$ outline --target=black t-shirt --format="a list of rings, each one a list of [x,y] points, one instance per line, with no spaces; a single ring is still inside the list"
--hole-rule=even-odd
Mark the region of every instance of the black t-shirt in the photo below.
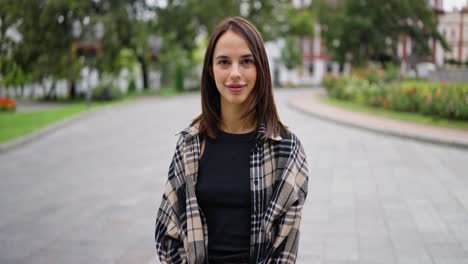
[[[230,262],[235,263],[248,262],[249,258],[250,244],[251,201],[250,196],[250,153],[256,131],[245,134],[230,134],[218,129],[216,141],[206,136],[205,150],[199,163],[199,172],[196,189],[197,200],[201,209],[207,220],[208,232],[208,258],[210,263],[217,263]]]

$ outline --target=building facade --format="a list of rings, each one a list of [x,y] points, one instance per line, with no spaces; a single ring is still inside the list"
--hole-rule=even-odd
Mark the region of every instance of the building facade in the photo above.
[[[446,59],[455,62],[465,63],[468,62],[468,4],[464,8],[458,9],[454,9],[450,11],[444,13],[440,18],[440,23],[442,27],[442,33],[451,49],[451,50],[444,53]]]

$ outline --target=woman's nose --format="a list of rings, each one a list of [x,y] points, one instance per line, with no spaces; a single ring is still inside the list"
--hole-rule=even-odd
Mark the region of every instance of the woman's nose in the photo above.
[[[239,64],[237,63],[233,63],[231,69],[230,74],[231,78],[238,78],[240,77]]]

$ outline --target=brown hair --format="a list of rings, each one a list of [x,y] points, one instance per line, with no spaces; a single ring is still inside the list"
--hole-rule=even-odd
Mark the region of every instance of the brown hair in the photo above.
[[[216,130],[219,124],[221,116],[220,94],[216,87],[213,71],[213,53],[218,40],[224,33],[230,30],[240,35],[247,43],[254,56],[254,61],[257,72],[257,77],[255,85],[248,99],[248,108],[242,119],[253,114],[258,126],[262,123],[266,126],[265,138],[274,135],[279,135],[281,130],[287,131],[287,128],[280,122],[273,96],[273,91],[267,55],[264,46],[262,37],[253,24],[241,17],[228,17],[220,22],[213,31],[205,55],[201,81],[202,113],[192,121],[191,126],[199,122],[199,129],[200,133],[205,134],[212,138],[216,138]]]

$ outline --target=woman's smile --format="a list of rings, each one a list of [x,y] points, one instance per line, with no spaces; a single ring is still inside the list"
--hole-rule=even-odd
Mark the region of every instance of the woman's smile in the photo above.
[[[244,84],[230,84],[226,85],[230,91],[234,93],[238,93],[242,91],[246,85]]]

